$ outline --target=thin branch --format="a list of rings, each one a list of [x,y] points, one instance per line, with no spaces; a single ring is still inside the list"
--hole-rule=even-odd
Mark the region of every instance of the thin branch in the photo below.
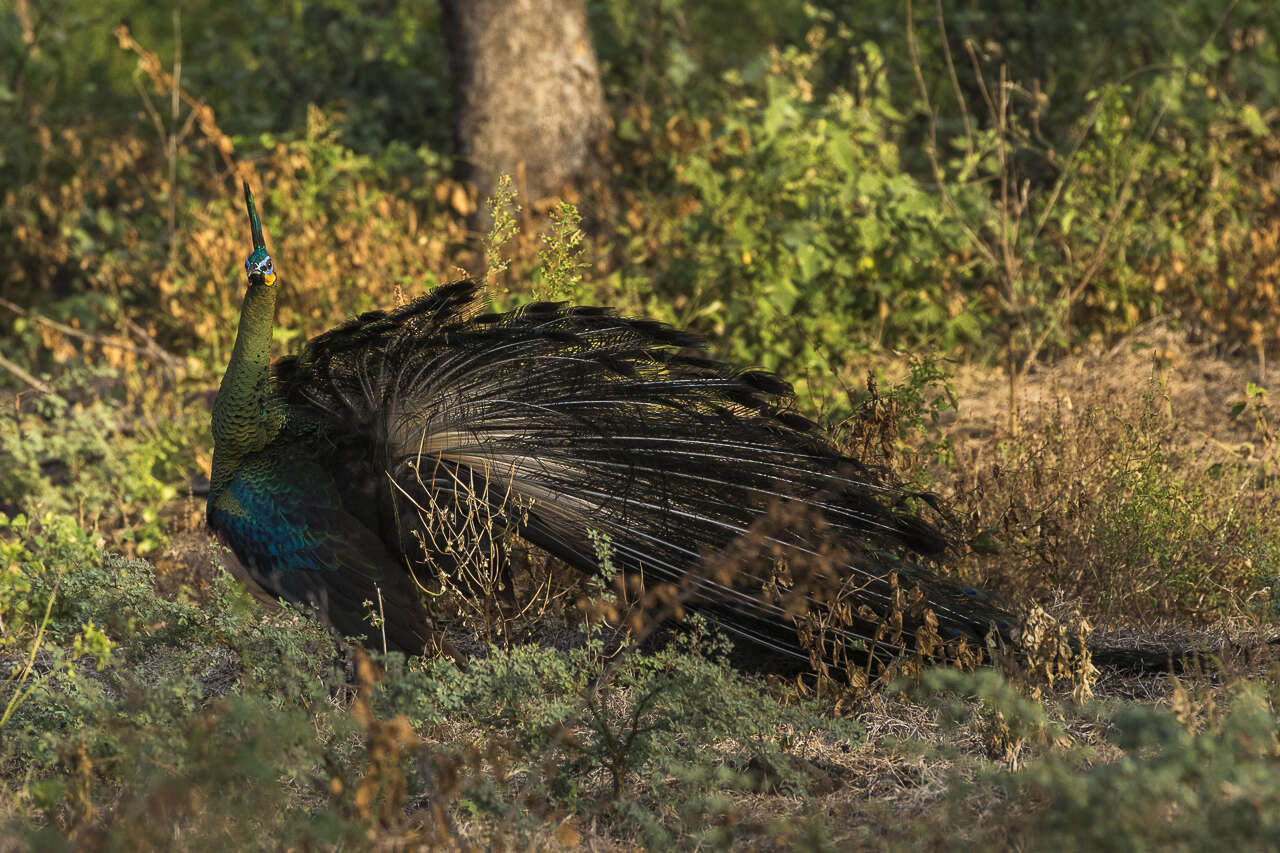
[[[974,247],[992,267],[999,267],[998,260],[992,251],[961,214],[959,207],[946,184],[938,156],[937,117],[928,94],[928,87],[923,75],[923,68],[914,34],[912,0],[906,0],[907,33],[909,53],[914,74],[929,121],[929,141],[925,148],[932,167],[935,183],[942,199]]]
[[[972,123],[967,107],[967,103],[960,85],[949,42],[942,5],[942,0],[935,0],[935,12],[939,27],[941,43],[946,64],[956,99],[960,109],[966,137],[972,147],[974,143],[974,135]]]
[[[97,344],[101,346],[115,348],[166,363],[169,367],[176,367],[183,364],[182,360],[164,350],[131,321],[125,321],[136,328],[135,333],[145,337],[149,344],[149,348],[145,349],[126,342],[83,331],[56,321],[42,315],[23,308],[7,299],[0,298],[0,306],[69,337]]]
[[[169,352],[159,345],[157,341],[144,329],[138,323],[127,317],[122,318],[130,332],[143,342],[148,352],[157,360],[164,362],[170,367],[175,369],[186,366],[183,359]]]
[[[31,374],[2,355],[0,355],[0,367],[4,368],[38,392],[48,394],[52,393],[52,389],[48,385]]]
[[[1081,131],[1076,138],[1070,151],[1060,170],[1059,175],[1050,193],[1049,200],[1038,219],[1036,226],[1029,239],[1033,245],[1038,239],[1057,204],[1064,189],[1074,175],[1071,168],[1083,145],[1099,119],[1102,107],[1102,101],[1098,100]]]
[[[192,109],[202,133],[219,153],[230,174],[245,178],[253,170],[250,164],[238,164],[234,157],[234,144],[216,123],[214,112],[207,104],[183,91],[173,76],[166,72],[156,53],[144,48],[134,40],[128,27],[123,24],[112,30],[121,48],[134,53],[139,57],[139,65],[160,89],[176,90],[182,101]]]

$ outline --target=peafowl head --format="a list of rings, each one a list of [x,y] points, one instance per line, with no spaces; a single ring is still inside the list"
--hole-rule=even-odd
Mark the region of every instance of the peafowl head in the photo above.
[[[246,180],[243,185],[247,210],[249,215],[254,251],[245,261],[245,267],[250,283],[268,286],[273,286],[276,281],[273,262],[266,250],[264,237],[251,190]]]

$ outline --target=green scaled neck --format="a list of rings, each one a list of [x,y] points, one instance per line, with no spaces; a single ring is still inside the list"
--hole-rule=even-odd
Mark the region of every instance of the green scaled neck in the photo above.
[[[251,283],[245,297],[234,347],[213,408],[212,423],[214,453],[211,488],[216,489],[225,486],[240,459],[267,446],[277,435],[282,424],[282,407],[270,395],[269,363],[276,294],[275,285]]]
[[[269,365],[277,286],[272,262],[266,252],[253,199],[246,185],[245,192],[254,240],[254,252],[246,262],[250,282],[243,303],[235,344],[212,413],[214,452],[211,480],[211,497],[224,489],[245,456],[263,449],[276,438],[283,424],[284,406],[272,396]]]

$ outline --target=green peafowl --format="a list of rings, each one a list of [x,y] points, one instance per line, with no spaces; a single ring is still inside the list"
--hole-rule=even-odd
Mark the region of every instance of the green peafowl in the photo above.
[[[509,532],[586,573],[598,570],[597,542],[608,541],[613,566],[687,608],[701,613],[741,644],[797,666],[840,666],[847,660],[963,641],[978,649],[991,632],[1012,640],[1018,622],[1011,616],[922,568],[919,560],[945,552],[946,538],[919,517],[894,510],[902,497],[867,467],[835,450],[813,423],[792,411],[789,386],[770,373],[734,369],[707,357],[697,337],[650,320],[623,318],[606,309],[540,302],[507,313],[482,313],[480,288],[472,280],[448,284],[392,311],[368,313],[304,343],[299,354],[268,363],[278,281],[248,185],[244,185],[254,249],[244,264],[249,279],[234,347],[213,411],[214,453],[206,517],[251,579],[272,595],[312,607],[341,633],[417,654],[428,640],[419,580],[507,559],[493,540]],[[370,625],[370,610],[381,614],[380,631]]]

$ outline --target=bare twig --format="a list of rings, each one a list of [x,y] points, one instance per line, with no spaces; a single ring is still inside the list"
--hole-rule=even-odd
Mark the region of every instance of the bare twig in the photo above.
[[[1142,160],[1142,156],[1133,156],[1119,194],[1096,250],[1079,282],[1059,302],[1065,314],[1092,281],[1109,252],[1111,239],[1122,213],[1128,206]],[[1162,123],[1173,99],[1173,92],[1168,92],[1155,116],[1150,123],[1139,148],[1140,152],[1145,153]],[[1018,372],[1019,376],[1024,376],[1029,371],[1043,346],[1055,327],[1047,323],[1026,354]],[[1209,35],[1195,55],[1200,56],[1222,29],[1239,0],[1232,0]],[[1184,85],[1192,70],[1192,65],[1189,61],[1183,68],[1181,81]]]
[[[202,133],[219,153],[228,171],[238,178],[247,179],[252,168],[249,164],[239,164],[234,157],[234,144],[216,123],[213,110],[205,103],[183,91],[174,77],[165,71],[157,55],[143,47],[133,39],[129,28],[122,24],[113,31],[121,48],[135,53],[139,58],[139,65],[161,92],[177,92],[178,96],[192,111]]]
[[[956,99],[960,109],[966,137],[972,147],[974,140],[974,132],[972,122],[959,81],[957,71],[954,63],[946,30],[942,4],[942,0],[935,0],[935,14],[940,26],[941,44],[945,61]]]
[[[143,330],[130,320],[125,319],[132,331],[147,342],[148,346],[144,349],[132,344],[112,338],[83,331],[23,308],[7,299],[0,298],[0,306],[69,337],[129,352],[161,362],[172,368],[183,366],[183,360],[164,350]]]
[[[967,236],[972,246],[994,267],[999,267],[998,260],[981,237],[962,214],[946,183],[938,154],[937,115],[931,104],[914,33],[912,0],[906,0],[907,34],[909,52],[915,77],[929,121],[929,140],[926,146],[926,152],[930,161],[935,182],[943,202]]]
[[[52,393],[52,389],[48,385],[31,374],[2,355],[0,355],[0,366],[7,370],[18,378],[37,391],[45,394]]]
[[[375,589],[377,593],[379,616],[379,627],[381,632],[382,650],[385,657],[388,650],[386,637],[385,624],[385,615],[383,598],[380,586],[375,585]]]
[[[173,369],[177,369],[185,366],[183,359],[169,352],[162,347],[158,343],[148,332],[132,319],[124,316],[123,320],[130,332],[142,342],[147,350],[155,359],[163,362]]]

